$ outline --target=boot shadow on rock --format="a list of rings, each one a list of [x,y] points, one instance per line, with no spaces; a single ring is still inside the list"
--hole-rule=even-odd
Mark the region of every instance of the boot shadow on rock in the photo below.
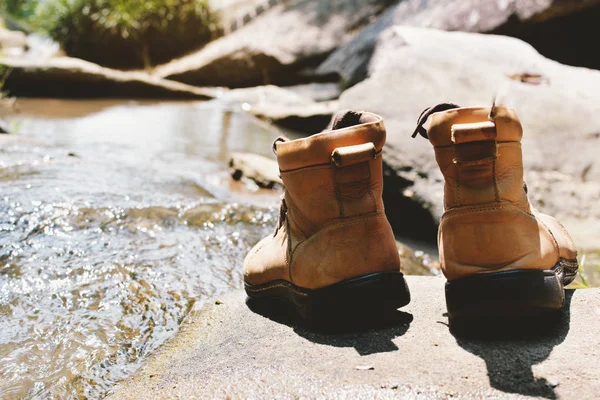
[[[551,313],[541,314],[534,316],[491,318],[487,320],[478,319],[456,318],[450,320],[450,330],[462,348],[483,359],[486,364],[491,387],[504,392],[553,399],[558,398],[553,388],[557,385],[549,382],[544,378],[536,378],[533,373],[532,366],[546,360],[554,348],[565,340],[570,327],[570,305],[574,290],[566,290],[565,303],[564,309]]]
[[[298,314],[293,312],[285,302],[274,302],[268,303],[252,301],[249,297],[246,302],[249,308],[254,312],[275,322],[283,324],[293,328],[295,333],[312,342],[337,347],[354,347],[360,355],[365,355],[395,351],[399,350],[392,340],[405,334],[408,330],[413,318],[412,314],[397,310],[371,313],[367,315],[362,313],[351,315],[351,312],[334,316],[327,320],[315,321],[307,321],[301,318]]]

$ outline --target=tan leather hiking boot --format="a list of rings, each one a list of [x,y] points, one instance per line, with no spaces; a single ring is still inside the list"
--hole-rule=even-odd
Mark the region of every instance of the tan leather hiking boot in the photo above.
[[[371,113],[347,111],[339,113],[334,119],[332,130],[297,140],[279,139],[273,144],[285,188],[278,225],[274,233],[260,241],[249,253],[244,262],[245,289],[250,299],[271,302],[277,299],[288,300],[304,318],[313,319],[364,310],[375,312],[385,309],[394,310],[409,303],[410,296],[400,268],[400,261],[392,230],[384,213],[382,198],[383,183],[381,154],[386,135],[382,118]]]
[[[574,279],[578,266],[576,249],[570,236],[557,220],[536,210],[530,205],[523,179],[522,153],[521,149],[522,127],[514,110],[505,107],[463,108],[447,103],[428,109],[421,115],[415,135],[419,133],[428,138],[434,147],[437,162],[445,179],[444,204],[445,211],[440,223],[438,241],[442,269],[448,281],[446,285],[447,308],[451,317],[477,315],[510,315],[563,308],[565,297],[563,287]],[[430,123],[426,131],[423,126],[429,117]]]

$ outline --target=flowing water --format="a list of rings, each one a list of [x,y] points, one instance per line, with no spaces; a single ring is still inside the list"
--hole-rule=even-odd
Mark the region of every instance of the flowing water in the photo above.
[[[0,135],[0,354],[0,398],[60,398],[103,397],[116,381],[130,374],[148,354],[178,330],[178,326],[192,305],[241,285],[241,262],[249,247],[274,228],[278,193],[253,193],[253,188],[231,182],[225,166],[230,151],[268,153],[277,132],[241,113],[230,113],[220,102],[133,103],[20,100],[18,106],[22,112],[8,118],[14,135]]]

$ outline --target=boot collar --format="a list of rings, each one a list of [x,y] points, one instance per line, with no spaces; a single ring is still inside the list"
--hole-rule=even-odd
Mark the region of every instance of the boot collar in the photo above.
[[[339,129],[328,130],[306,138],[289,141],[276,140],[274,146],[279,167],[282,172],[314,166],[331,164],[332,154],[337,148],[367,143],[373,143],[377,154],[381,151],[385,142],[386,134],[383,120],[379,115],[363,112],[362,114],[368,122]]]

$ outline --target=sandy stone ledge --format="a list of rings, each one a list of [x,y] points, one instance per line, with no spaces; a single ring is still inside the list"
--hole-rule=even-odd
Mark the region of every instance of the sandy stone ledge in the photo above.
[[[194,311],[178,335],[150,358],[135,376],[117,385],[110,399],[174,398],[325,398],[344,399],[367,398],[526,398],[563,398],[594,399],[600,389],[600,289],[587,289],[567,292],[567,308],[549,328],[518,338],[492,337],[468,339],[453,335],[449,330],[444,301],[444,279],[436,277],[407,277],[413,301],[399,313],[397,323],[385,328],[356,333],[336,334],[315,333],[292,323],[279,323],[251,311],[246,305],[244,291],[236,291],[221,297],[206,309]]]

